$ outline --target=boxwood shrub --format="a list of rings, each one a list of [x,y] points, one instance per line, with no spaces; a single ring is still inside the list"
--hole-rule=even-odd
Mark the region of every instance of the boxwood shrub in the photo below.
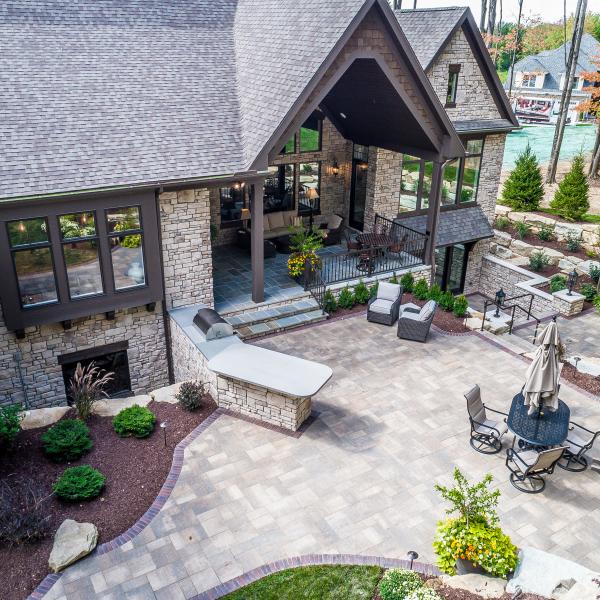
[[[133,405],[120,411],[113,419],[113,427],[116,433],[121,437],[128,437],[133,436],[139,438],[143,438],[149,436],[154,429],[156,418],[154,414],[148,408],[137,405]]]
[[[88,465],[79,466],[67,468],[56,482],[52,486],[53,491],[59,498],[70,501],[75,501],[88,500],[97,497],[104,486],[106,478],[102,473]]]
[[[176,396],[176,399],[180,406],[186,410],[193,411],[201,407],[206,390],[205,384],[197,382],[190,381],[182,383]]]
[[[93,443],[90,437],[88,428],[82,421],[70,419],[66,419],[58,422],[44,433],[41,437],[45,454],[51,459],[56,462],[64,462],[76,460],[92,449]]]

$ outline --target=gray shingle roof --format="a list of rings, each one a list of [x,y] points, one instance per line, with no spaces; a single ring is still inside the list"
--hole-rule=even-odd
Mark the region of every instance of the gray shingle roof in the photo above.
[[[520,128],[507,119],[484,119],[482,120],[453,121],[453,125],[458,133],[489,132],[503,132]]]
[[[494,237],[493,230],[480,206],[473,206],[454,210],[441,211],[439,221],[437,237],[437,246],[442,247]],[[395,219],[401,224],[421,232],[426,233],[427,214],[409,217]]]
[[[438,52],[442,48],[449,36],[468,10],[466,7],[442,7],[435,8],[395,11],[400,24],[417,57],[423,68],[427,69]]]
[[[561,77],[565,70],[565,43],[558,48],[526,57],[515,63],[514,72],[547,72],[544,82],[544,90],[559,90]],[[599,68],[591,60],[600,54],[600,44],[592,34],[585,33],[582,37],[577,66],[576,75],[583,71],[595,71]],[[566,43],[567,57],[570,50],[571,42]],[[509,87],[510,75],[505,82],[505,89]]]

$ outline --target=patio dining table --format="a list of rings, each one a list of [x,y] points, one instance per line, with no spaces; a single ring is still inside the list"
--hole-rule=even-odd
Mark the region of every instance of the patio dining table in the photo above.
[[[390,235],[383,233],[379,233],[372,232],[368,233],[364,233],[357,235],[357,240],[361,245],[363,247],[384,247],[393,245],[395,240]]]
[[[519,392],[513,399],[507,421],[507,428],[527,444],[542,447],[552,447],[563,443],[567,439],[570,417],[570,409],[562,400],[558,400],[558,409],[554,411],[547,409],[528,415],[529,406],[525,405],[523,393]]]

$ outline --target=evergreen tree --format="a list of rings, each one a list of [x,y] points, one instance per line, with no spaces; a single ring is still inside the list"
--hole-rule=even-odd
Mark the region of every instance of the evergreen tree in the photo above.
[[[588,199],[589,186],[584,171],[584,159],[582,154],[579,154],[574,157],[571,168],[560,183],[552,201],[550,207],[566,219],[573,221],[580,220],[589,209],[589,197]]]
[[[541,173],[537,158],[528,144],[524,152],[519,155],[516,161],[515,167],[509,176],[504,185],[502,196],[503,201],[517,211],[527,211],[538,210],[540,202],[544,194],[544,190]]]

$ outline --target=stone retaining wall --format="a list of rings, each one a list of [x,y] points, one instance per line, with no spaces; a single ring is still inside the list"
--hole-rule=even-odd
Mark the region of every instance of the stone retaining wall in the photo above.
[[[198,380],[208,384],[210,392],[218,406],[295,432],[308,417],[311,411],[311,398],[298,398],[285,395],[250,384],[217,375],[208,368],[206,358],[192,342],[177,323],[171,318],[171,333],[175,381]]]

